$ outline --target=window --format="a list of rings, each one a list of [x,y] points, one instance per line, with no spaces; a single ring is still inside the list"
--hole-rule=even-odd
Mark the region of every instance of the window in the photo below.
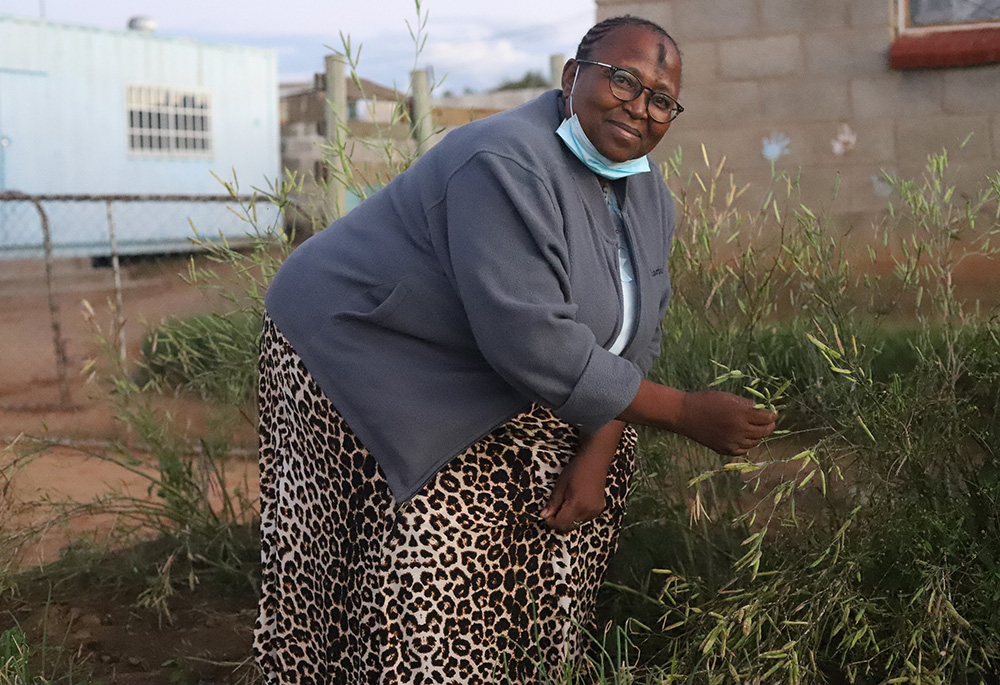
[[[129,150],[134,154],[159,157],[210,157],[212,153],[211,93],[145,86],[129,86],[127,95],[128,107],[128,126]]]
[[[1000,21],[1000,0],[908,0],[905,4],[904,24],[900,28],[930,27],[935,26],[948,26]]]
[[[892,67],[898,69],[956,67],[980,65],[1000,62],[1000,0],[894,0],[896,4],[897,34],[890,50],[889,60]]]

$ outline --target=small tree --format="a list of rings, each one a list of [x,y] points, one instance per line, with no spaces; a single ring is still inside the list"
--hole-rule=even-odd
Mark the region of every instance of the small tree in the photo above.
[[[515,90],[533,88],[547,88],[550,84],[549,80],[544,77],[540,71],[534,70],[529,70],[519,79],[515,80],[505,79],[494,91],[500,91]]]

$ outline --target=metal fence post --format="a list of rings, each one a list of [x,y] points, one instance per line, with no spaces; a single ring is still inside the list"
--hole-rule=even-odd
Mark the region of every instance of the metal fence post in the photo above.
[[[39,213],[42,225],[45,259],[46,281],[51,323],[56,359],[56,368],[60,394],[60,403],[62,407],[68,409],[72,404],[71,396],[67,376],[68,363],[65,344],[62,334],[58,300],[55,295],[53,280],[53,267],[52,244],[48,217],[40,202],[33,198],[31,200]]]
[[[112,201],[107,199],[106,204],[109,236],[110,240],[115,297],[115,328],[119,349],[120,361],[124,364],[126,357],[126,344],[124,330],[123,299],[122,295],[120,263],[112,209]]]
[[[72,401],[67,374],[68,363],[65,343],[62,333],[59,304],[54,290],[53,260],[51,235],[48,217],[38,197],[31,196],[18,191],[8,191],[0,193],[0,198],[4,199],[29,202],[35,207],[40,219],[43,237],[43,247],[47,296],[56,362],[56,373],[59,390],[59,406],[63,409],[72,409]]]

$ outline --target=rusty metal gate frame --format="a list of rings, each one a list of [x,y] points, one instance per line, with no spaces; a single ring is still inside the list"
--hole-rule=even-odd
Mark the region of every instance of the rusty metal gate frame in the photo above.
[[[10,411],[73,411],[80,408],[73,404],[67,375],[68,361],[59,314],[59,305],[54,289],[52,244],[48,216],[43,207],[42,202],[101,202],[106,204],[109,238],[114,279],[116,328],[120,353],[124,361],[124,322],[122,318],[122,294],[119,258],[111,205],[116,202],[186,202],[209,203],[236,202],[242,203],[271,202],[266,198],[255,196],[231,195],[125,195],[119,194],[97,195],[73,194],[44,194],[32,195],[18,191],[1,191],[0,201],[18,201],[31,203],[39,214],[42,229],[46,284],[52,336],[56,359],[56,372],[59,390],[59,400],[57,404],[30,404],[0,405],[0,409]]]

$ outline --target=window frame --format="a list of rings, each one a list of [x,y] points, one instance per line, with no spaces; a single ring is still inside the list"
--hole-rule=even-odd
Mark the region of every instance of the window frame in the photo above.
[[[943,31],[947,32],[954,31],[975,30],[994,27],[1000,27],[1000,16],[994,19],[963,22],[917,25],[911,24],[909,7],[912,0],[894,0],[896,20],[896,31],[897,35]]]
[[[909,0],[892,0],[894,12],[894,37],[889,53],[889,66],[898,70],[937,68],[955,68],[1000,63],[1000,19],[965,23],[924,25],[916,26],[910,24]]]
[[[144,159],[214,159],[214,110],[213,93],[209,89],[146,84],[127,84],[126,89],[126,142],[129,156]]]

